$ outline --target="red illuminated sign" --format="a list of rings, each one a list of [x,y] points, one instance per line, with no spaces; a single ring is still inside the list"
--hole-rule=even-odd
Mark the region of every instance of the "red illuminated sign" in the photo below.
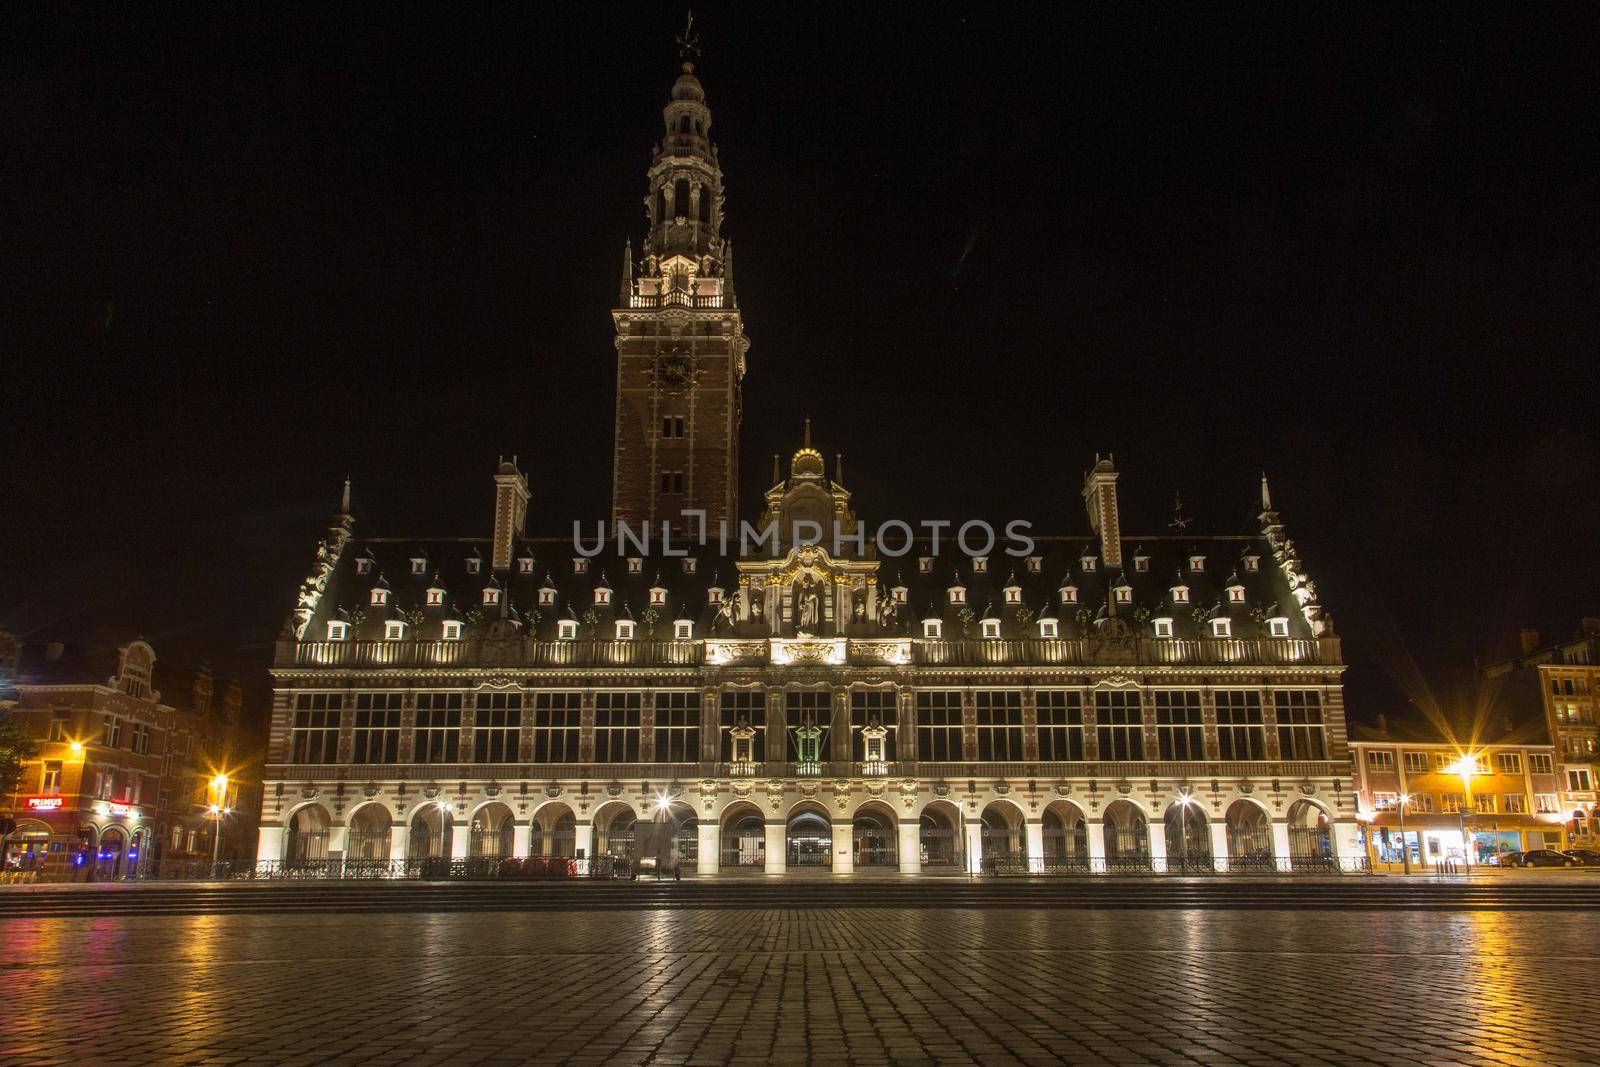
[[[125,803],[115,802],[109,802],[107,806],[111,815],[126,815],[135,812],[131,805]]]
[[[49,796],[35,796],[26,798],[25,804],[28,809],[38,811],[49,811],[61,809],[63,802],[63,797],[56,795]]]

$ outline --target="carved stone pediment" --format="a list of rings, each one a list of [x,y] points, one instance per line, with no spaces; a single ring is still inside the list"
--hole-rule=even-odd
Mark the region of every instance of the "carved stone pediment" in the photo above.
[[[313,799],[319,795],[319,791],[317,787],[308,785],[301,788],[299,792],[302,799],[307,800]]]
[[[370,799],[376,796],[380,790],[376,783],[369,783],[363,787],[362,792],[365,797]]]

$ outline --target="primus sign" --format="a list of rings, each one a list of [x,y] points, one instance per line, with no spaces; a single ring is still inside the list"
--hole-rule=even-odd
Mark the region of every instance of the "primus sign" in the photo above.
[[[801,519],[792,521],[787,528],[775,521],[760,525],[742,521],[735,526],[723,521],[709,528],[704,511],[685,511],[684,516],[692,522],[680,525],[666,522],[641,524],[596,522],[591,540],[585,538],[582,522],[574,521],[572,539],[575,552],[584,557],[596,557],[612,542],[619,553],[652,554],[652,544],[665,556],[687,556],[692,548],[715,546],[723,556],[734,550],[741,557],[778,556],[782,550],[801,545],[823,545],[835,556],[864,555],[870,543],[882,557],[896,558],[908,554],[918,541],[928,541],[930,554],[937,555],[942,542],[954,542],[966,556],[987,556],[999,549],[1013,558],[1029,557],[1035,550],[1030,521],[1018,519],[1006,523],[998,533],[994,525],[984,520],[922,520],[916,523],[895,519],[884,521],[872,532],[860,523],[849,533],[835,525],[826,535],[822,522]]]

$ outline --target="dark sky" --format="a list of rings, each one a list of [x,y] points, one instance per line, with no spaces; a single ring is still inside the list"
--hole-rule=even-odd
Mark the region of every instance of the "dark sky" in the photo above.
[[[1116,454],[1128,532],[1164,532],[1175,490],[1203,530],[1237,533],[1250,526],[1261,469],[1346,641],[1352,715],[1396,711],[1412,664],[1447,679],[1484,646],[1527,622],[1566,634],[1581,613],[1600,614],[1595,357],[1600,341],[1596,64],[1600,22],[1577,4],[1414,10],[1252,5],[1177,15],[1110,5],[1030,9],[718,4],[703,12],[705,80],[727,182],[737,288],[751,338],[743,478],[748,502],[809,411],[824,452],[843,451],[859,510],[868,518],[1029,517],[1042,529],[1086,533],[1079,479],[1097,451]],[[257,678],[348,471],[363,529],[415,535],[488,535],[494,458],[518,452],[534,484],[533,530],[555,535],[608,509],[614,352],[610,316],[624,239],[642,235],[644,173],[675,69],[676,6],[546,5],[524,15],[321,10],[9,8],[0,31],[0,235],[6,459],[0,472],[0,623],[27,634],[142,632],[169,658],[207,658]]]

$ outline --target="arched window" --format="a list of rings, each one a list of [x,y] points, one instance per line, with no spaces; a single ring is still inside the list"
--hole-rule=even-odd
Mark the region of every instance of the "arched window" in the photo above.
[[[680,125],[680,132],[684,134],[690,133],[692,128],[691,118],[686,115],[681,118]]]
[[[666,198],[665,186],[657,189],[656,199],[655,216],[655,221],[658,225],[667,218]]]
[[[673,215],[680,217],[687,217],[690,210],[690,182],[686,179],[678,179],[674,186],[674,196]]]
[[[701,186],[698,209],[699,222],[709,225],[711,203],[713,196],[709,186]]]

